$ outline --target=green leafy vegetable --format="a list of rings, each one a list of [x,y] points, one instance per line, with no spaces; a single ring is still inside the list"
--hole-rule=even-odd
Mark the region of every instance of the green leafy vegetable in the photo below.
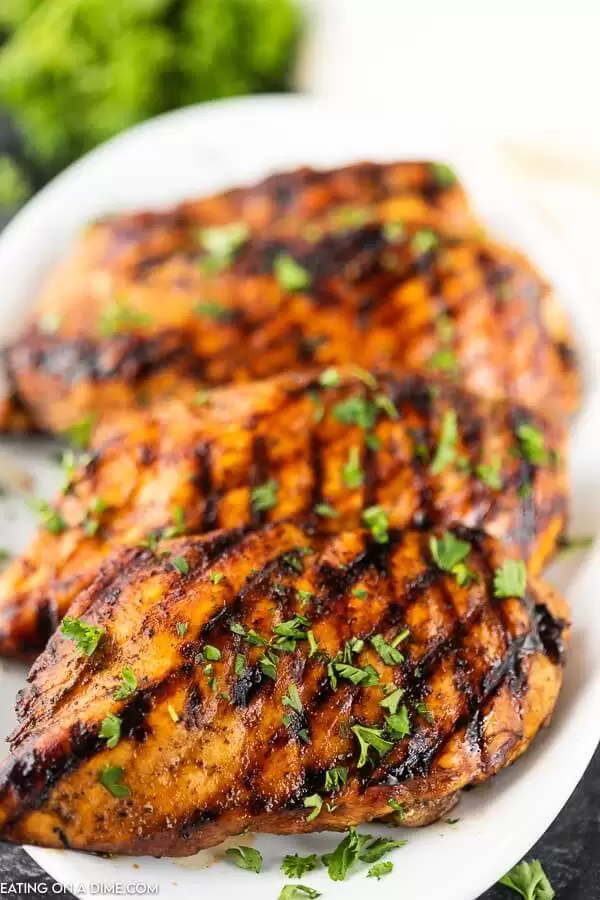
[[[364,510],[362,516],[363,521],[370,531],[373,537],[377,543],[387,543],[389,538],[388,532],[389,524],[387,514],[383,508],[379,506],[371,506]]]
[[[359,396],[350,396],[333,407],[333,414],[336,419],[344,424],[351,425],[355,425],[366,430],[372,429],[375,423],[377,416],[377,407],[375,403],[367,398]]]
[[[524,562],[519,560],[507,560],[494,572],[494,595],[499,598],[506,598],[513,597],[522,598],[525,593],[527,582],[527,570]]]
[[[322,895],[316,889],[300,884],[290,884],[284,886],[280,892],[278,900],[303,900],[303,898],[309,898],[309,900],[314,900]]]
[[[23,0],[0,3],[0,29],[6,39],[0,52],[0,103],[14,115],[30,155],[52,172],[119,131],[167,110],[214,98],[284,89],[291,74],[301,14],[294,0],[121,0],[107,4],[104,0]]]
[[[459,585],[464,586],[473,580],[477,580],[477,575],[465,565],[465,561],[471,550],[471,544],[456,537],[453,532],[449,531],[440,539],[434,536],[430,537],[430,549],[434,561],[440,569],[454,575]]]
[[[263,861],[262,854],[254,848],[243,846],[227,849],[225,854],[227,858],[240,868],[257,873],[260,873]]]
[[[56,535],[61,534],[67,527],[65,520],[59,511],[46,500],[33,498],[30,502],[31,508],[38,514],[41,526],[46,529],[49,533]]]
[[[251,492],[251,500],[253,508],[256,512],[261,512],[269,510],[277,504],[278,482],[274,480],[270,480],[265,483],[254,487]]]
[[[110,304],[101,312],[98,323],[99,334],[103,337],[109,337],[120,333],[127,332],[137,327],[142,327],[152,323],[152,317],[147,313],[141,310],[138,310],[126,305],[123,301],[117,301]]]
[[[327,791],[337,791],[344,785],[347,783],[349,771],[347,767],[341,766],[336,766],[326,772],[325,777],[324,789]]]
[[[101,727],[98,733],[100,737],[107,740],[107,747],[112,750],[117,744],[121,735],[121,719],[117,716],[113,714],[108,714],[101,723]]]
[[[337,369],[331,367],[324,370],[319,377],[319,383],[324,387],[337,387],[341,382],[341,378]]]
[[[283,290],[291,292],[296,292],[305,289],[310,285],[311,279],[310,273],[305,269],[290,256],[287,254],[280,254],[275,259],[273,265],[273,270],[276,278]]]
[[[308,822],[313,821],[318,816],[322,809],[323,801],[319,794],[314,794],[303,799],[304,807],[312,810],[306,818]]]
[[[326,518],[335,519],[339,517],[339,513],[331,506],[325,503],[319,503],[315,505],[314,510],[315,514],[321,517]]]
[[[522,454],[527,461],[533,465],[544,465],[548,460],[548,454],[545,448],[543,434],[533,426],[529,424],[521,424],[517,429],[517,434],[519,441]]]
[[[390,861],[386,861],[377,863],[370,867],[367,873],[367,877],[374,877],[378,880],[392,872],[393,868],[393,863]]]
[[[379,705],[383,708],[388,710],[393,715],[397,712],[400,701],[405,692],[403,688],[396,688],[398,689],[393,689],[380,701]]]
[[[457,428],[457,418],[455,410],[447,410],[444,414],[442,420],[438,445],[430,467],[431,473],[435,475],[439,474],[449,465],[455,460],[456,454]]]
[[[361,486],[364,480],[364,473],[361,467],[360,454],[359,448],[355,446],[350,449],[348,460],[342,467],[342,475],[345,485],[350,489],[355,489]]]
[[[125,666],[121,672],[122,682],[114,694],[114,699],[119,700],[127,699],[137,688],[137,679],[131,667]]]
[[[71,426],[64,432],[64,436],[75,446],[80,449],[88,447],[90,441],[91,433],[95,423],[95,418],[94,414],[90,413]]]
[[[344,880],[349,870],[358,859],[363,846],[369,840],[370,836],[363,836],[358,833],[354,827],[351,827],[347,835],[338,845],[332,853],[324,855],[322,858],[323,864],[327,867],[329,876],[333,881],[339,881]]]
[[[60,630],[64,637],[75,642],[77,651],[81,654],[85,655],[89,657],[94,653],[105,630],[102,626],[89,625],[80,619],[65,616],[60,626]]]
[[[388,665],[397,665],[403,662],[404,657],[396,648],[393,643],[386,642],[382,635],[378,634],[371,637],[370,642],[384,663]]]
[[[534,859],[530,862],[523,861],[518,864],[508,873],[500,879],[500,883],[511,889],[522,896],[526,900],[553,900],[555,893],[545,873],[539,860]]]
[[[360,754],[357,767],[361,768],[367,763],[369,747],[372,747],[380,756],[385,754],[393,747],[393,743],[384,738],[382,729],[375,727],[371,727],[356,725],[351,728],[359,743],[360,749]]]
[[[373,863],[379,860],[393,849],[400,848],[406,845],[407,841],[403,840],[398,841],[393,839],[385,838],[370,838],[362,849],[359,855],[360,860],[367,863]]]
[[[285,856],[281,864],[281,870],[288,878],[299,878],[308,872],[312,871],[318,866],[318,858],[316,854],[311,855],[304,857],[295,854]]]
[[[446,188],[455,184],[457,180],[456,172],[447,163],[435,162],[430,164],[430,171],[436,184],[442,188]]]
[[[395,740],[400,740],[411,733],[411,729],[408,711],[406,705],[402,704],[396,713],[386,717],[386,727],[391,737]]]
[[[501,466],[500,458],[496,456],[491,463],[482,463],[476,466],[475,471],[477,477],[491,489],[497,491],[502,489]]]
[[[176,556],[171,559],[171,563],[174,569],[181,574],[189,574],[189,564],[186,559],[182,556]]]
[[[298,713],[302,713],[303,707],[302,702],[299,695],[298,690],[295,684],[290,684],[287,695],[282,698],[282,705],[289,707]]]
[[[203,268],[213,272],[218,272],[231,264],[237,252],[247,240],[249,235],[249,228],[244,222],[234,222],[225,225],[205,228],[200,231],[198,236],[201,247],[209,254],[200,264]],[[196,313],[207,315],[216,319],[227,318],[231,312],[218,304],[212,303],[203,303],[196,307]],[[200,307],[204,307],[203,313]]]
[[[106,766],[101,771],[99,775],[99,781],[104,786],[107,791],[117,798],[122,798],[128,796],[130,792],[129,788],[121,782],[124,772],[124,768],[117,766]]]
[[[438,244],[439,241],[438,236],[433,230],[425,228],[420,230],[415,233],[411,242],[412,249],[419,255],[424,254],[435,248]]]

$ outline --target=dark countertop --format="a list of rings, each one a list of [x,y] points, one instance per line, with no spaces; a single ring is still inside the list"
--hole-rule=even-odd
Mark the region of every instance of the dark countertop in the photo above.
[[[557,900],[600,900],[600,748],[582,780],[565,808],[545,835],[525,858],[539,858],[556,892]],[[22,882],[31,883],[43,883],[48,885],[48,894],[53,880],[20,848],[0,845],[0,885]],[[15,137],[10,133],[7,121],[0,116],[0,152],[15,149]],[[502,887],[495,887],[485,893],[480,900],[510,900],[518,895]],[[7,220],[0,215],[0,229]],[[598,710],[591,710],[589,715],[598,715]]]
[[[525,858],[539,858],[556,892],[557,900],[600,900],[600,748],[582,780],[567,805],[545,835]],[[0,885],[18,882],[37,883],[43,882],[50,886],[53,882],[25,852],[19,848],[0,845]],[[495,887],[485,893],[480,900],[509,900],[518,896],[504,887]]]

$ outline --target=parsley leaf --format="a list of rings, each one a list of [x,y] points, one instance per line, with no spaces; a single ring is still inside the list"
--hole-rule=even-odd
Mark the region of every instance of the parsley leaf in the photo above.
[[[302,713],[303,709],[303,705],[299,695],[298,690],[295,684],[289,684],[288,693],[282,699],[282,705],[289,707],[298,713]]]
[[[274,274],[281,288],[286,291],[293,292],[301,291],[309,286],[311,282],[311,277],[310,273],[288,254],[279,254],[274,260],[273,267]]]
[[[530,862],[523,861],[518,864],[508,873],[500,879],[500,884],[507,886],[527,900],[553,900],[555,893],[545,873],[539,860],[534,859]]]
[[[395,798],[391,798],[388,802],[388,806],[397,813],[396,820],[397,822],[401,822],[405,820],[406,816],[406,811],[403,804],[399,803]]]
[[[30,505],[34,511],[38,514],[41,526],[45,528],[50,533],[54,535],[60,534],[66,529],[67,524],[60,512],[53,507],[48,501],[39,499],[31,499]]]
[[[525,593],[527,582],[527,570],[524,562],[519,560],[507,560],[494,572],[494,596],[498,598],[506,598],[513,597],[522,598]]]
[[[117,798],[122,798],[128,796],[130,792],[129,788],[120,782],[124,773],[124,768],[117,766],[105,766],[101,771],[99,775],[99,781],[107,791]]]
[[[475,473],[480,480],[493,490],[502,490],[501,466],[500,457],[495,457],[493,461],[487,464],[483,463],[476,466]]]
[[[217,322],[223,322],[231,317],[231,309],[223,305],[213,301],[200,302],[194,306],[194,313],[201,317],[211,319]]]
[[[380,862],[370,867],[367,873],[367,877],[374,877],[378,880],[392,872],[393,868],[393,863],[389,860],[384,862]]]
[[[544,436],[540,431],[530,424],[524,423],[517,428],[517,434],[519,441],[521,452],[527,461],[533,465],[544,465],[548,460],[548,455],[544,445]]]
[[[438,244],[438,235],[431,229],[425,228],[417,231],[414,235],[411,242],[411,246],[414,252],[420,255],[426,253],[435,248]]]
[[[407,706],[402,704],[399,708],[397,713],[386,717],[386,726],[389,733],[395,740],[399,740],[411,734],[411,730]]]
[[[130,696],[137,688],[137,680],[133,671],[129,666],[125,666],[122,670],[121,676],[122,678],[122,682],[112,697],[117,700],[123,700]]]
[[[437,162],[432,162],[429,167],[430,172],[437,186],[441,188],[447,188],[453,185],[457,182],[457,176],[452,167],[445,163]]]
[[[341,378],[337,369],[331,367],[324,370],[319,377],[319,383],[324,387],[337,387],[341,382]]]
[[[230,265],[236,253],[243,245],[249,237],[249,228],[244,222],[234,222],[221,226],[217,226],[201,229],[198,235],[200,245],[208,253],[208,258],[202,262],[203,268],[217,272]]]
[[[380,701],[379,706],[388,710],[393,715],[397,712],[400,701],[405,692],[403,688],[397,688],[389,693]]]
[[[181,574],[185,575],[189,573],[189,564],[186,559],[182,556],[176,556],[171,559],[171,563],[174,569]]]
[[[330,505],[326,503],[319,503],[314,506],[314,510],[315,514],[321,517],[325,518],[334,519],[339,518],[339,514],[335,508]]]
[[[360,754],[357,767],[361,768],[367,763],[369,747],[373,747],[380,756],[392,749],[393,743],[385,739],[381,728],[356,725],[350,729],[355,735],[359,743],[360,749]]]
[[[295,854],[293,855],[285,855],[280,867],[286,877],[293,878],[300,878],[306,873],[314,870],[318,864],[318,856],[314,854],[304,857]]]
[[[309,808],[312,810],[306,818],[307,822],[313,821],[321,812],[323,801],[319,794],[314,794],[304,798],[303,804],[305,808]]]
[[[316,889],[300,884],[290,884],[284,886],[280,892],[278,900],[301,900],[306,897],[310,900],[314,900],[321,895]]]
[[[353,826],[351,826],[347,835],[338,845],[332,853],[322,856],[323,863],[327,866],[330,879],[336,881],[344,880],[349,870],[359,858],[359,855],[364,845],[370,838],[370,836],[363,836],[359,834]]]
[[[254,848],[243,846],[232,848],[226,850],[225,856],[240,868],[257,873],[260,873],[263,861],[262,854]]]
[[[370,642],[384,663],[388,665],[397,665],[403,662],[404,658],[402,654],[391,644],[386,641],[381,634],[377,634],[370,637]]]
[[[467,586],[471,580],[477,580],[477,575],[465,565],[465,561],[471,550],[471,544],[456,537],[450,530],[440,539],[434,536],[430,538],[430,548],[433,560],[440,569],[454,575],[459,586]]]
[[[344,424],[349,425],[355,425],[367,431],[371,430],[375,423],[377,416],[377,406],[367,398],[359,396],[351,396],[335,405],[332,410],[334,417]]]
[[[342,467],[342,476],[345,484],[348,488],[353,489],[359,488],[363,484],[364,478],[364,474],[361,467],[360,456],[360,452],[358,447],[355,446],[350,449],[348,460]]]
[[[440,474],[443,470],[455,460],[456,454],[457,428],[457,416],[455,410],[446,410],[442,419],[439,439],[436,451],[430,467],[431,474],[436,475]]]
[[[115,301],[107,306],[100,314],[98,325],[99,332],[102,337],[110,337],[120,333],[126,332],[131,330],[137,326],[142,327],[151,324],[153,320],[149,314],[143,311],[127,306],[123,301]]]
[[[458,361],[452,347],[444,347],[435,351],[429,359],[428,364],[432,369],[440,371],[454,371],[458,366]]]
[[[334,670],[340,677],[350,681],[355,685],[371,686],[378,684],[378,677],[376,671],[371,667],[360,668],[341,662],[334,662]]]
[[[368,595],[368,591],[364,588],[358,587],[354,587],[351,591],[352,596],[361,599],[365,599]]]
[[[263,512],[269,510],[277,504],[278,498],[278,482],[274,480],[270,480],[253,488],[251,492],[251,498],[252,506],[255,512]]]
[[[346,784],[348,779],[349,769],[343,766],[336,766],[326,772],[324,786],[325,791],[336,791]]]
[[[219,661],[221,658],[221,652],[218,648],[211,645],[206,645],[203,649],[203,655],[205,659],[210,662]]]
[[[92,430],[95,423],[95,416],[90,413],[64,431],[64,435],[67,440],[79,449],[85,449],[89,444]]]
[[[390,838],[371,838],[362,850],[359,856],[360,860],[367,863],[375,863],[392,850],[406,845],[407,841],[403,840],[398,841]]]
[[[373,537],[377,543],[387,543],[389,539],[388,531],[389,523],[387,514],[381,506],[371,506],[364,510],[362,514],[362,520],[369,529]]]
[[[121,735],[121,719],[117,716],[113,714],[108,714],[101,723],[101,727],[98,733],[98,736],[107,740],[107,747],[112,750],[117,744]]]
[[[75,642],[77,651],[89,657],[94,653],[102,636],[106,630],[101,626],[90,625],[77,618],[66,616],[61,623],[60,630],[63,636]]]

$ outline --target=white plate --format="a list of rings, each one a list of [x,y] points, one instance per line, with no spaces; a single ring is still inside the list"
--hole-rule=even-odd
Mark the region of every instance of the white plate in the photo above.
[[[401,107],[390,109],[385,121],[371,113],[332,109],[305,98],[271,97],[192,107],[160,118],[131,131],[90,154],[49,185],[18,216],[0,239],[0,327],[3,332],[21,317],[45,269],[59,257],[75,233],[89,219],[111,210],[159,205],[305,163],[322,166],[365,158],[440,157],[455,160],[485,222],[499,235],[526,248],[555,282],[578,331],[586,379],[586,402],[573,430],[571,463],[574,489],[572,532],[579,534],[600,531],[600,494],[597,461],[600,457],[600,312],[586,292],[563,251],[510,193],[498,170],[485,166],[471,135],[462,135],[462,145],[436,130],[432,115],[412,124],[405,120]],[[394,873],[376,885],[361,870],[342,883],[330,882],[322,871],[301,879],[329,896],[357,900],[373,890],[383,900],[400,896],[422,900],[473,900],[516,862],[548,827],[578,782],[600,738],[600,602],[600,547],[555,566],[552,578],[569,591],[575,623],[564,688],[553,723],[524,758],[492,782],[464,796],[459,807],[457,825],[438,824],[422,830],[402,832],[409,845],[396,852]],[[123,858],[106,860],[72,852],[27,849],[48,872],[82,896],[89,882],[143,882],[159,885],[163,900],[212,895],[218,889],[255,898],[276,898],[285,880],[278,867],[284,853],[326,852],[340,839],[326,834],[288,838],[256,838],[266,862],[260,877],[221,862],[207,867],[205,858],[186,861]],[[49,490],[57,477],[47,453],[29,443],[18,447],[19,461],[36,476],[39,491]],[[0,544],[21,548],[32,526],[18,501],[8,500]],[[0,677],[0,728],[10,729],[14,694],[24,675],[18,667],[3,665]]]

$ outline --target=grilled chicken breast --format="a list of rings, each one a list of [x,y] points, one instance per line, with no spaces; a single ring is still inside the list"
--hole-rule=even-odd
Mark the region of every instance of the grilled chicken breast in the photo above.
[[[552,712],[562,679],[561,661],[567,629],[566,604],[542,583],[523,584],[524,571],[493,539],[463,529],[454,535],[376,529],[324,536],[289,522],[279,522],[250,533],[240,529],[167,542],[158,553],[138,547],[117,551],[72,608],[63,633],[57,632],[31,672],[30,685],[18,703],[21,725],[11,740],[11,754],[0,773],[0,838],[21,843],[119,853],[185,856],[244,831],[291,833],[343,828],[386,815],[401,803],[408,822],[421,823],[451,801],[463,787],[485,781],[524,752]],[[462,543],[465,576],[444,570],[449,540]]]
[[[89,452],[78,469],[68,457],[65,488],[53,507],[42,508],[43,525],[31,546],[0,575],[0,652],[27,656],[41,649],[78,592],[90,583],[100,562],[113,546],[156,541],[166,536],[300,517],[327,532],[359,527],[367,509],[381,508],[393,527],[459,523],[485,530],[519,549],[535,573],[551,554],[566,522],[567,498],[563,426],[518,405],[480,399],[443,380],[431,381],[416,374],[373,374],[362,370],[330,368],[319,373],[290,374],[245,386],[215,390],[194,405],[174,402],[122,414],[98,427]]]
[[[490,397],[506,397],[565,416],[577,407],[579,390],[571,336],[550,288],[521,255],[484,239],[459,239],[425,228],[389,223],[327,233],[315,240],[299,237],[246,239],[244,228],[235,223],[220,229],[186,232],[185,247],[168,238],[156,238],[163,251],[135,231],[123,252],[108,253],[97,269],[80,260],[56,273],[41,295],[29,326],[6,348],[5,361],[10,391],[0,412],[7,428],[22,428],[27,417],[44,431],[63,432],[86,416],[131,407],[142,399],[194,393],[199,387],[251,380],[298,368],[352,362],[367,367],[401,367],[448,373],[469,389]]]

